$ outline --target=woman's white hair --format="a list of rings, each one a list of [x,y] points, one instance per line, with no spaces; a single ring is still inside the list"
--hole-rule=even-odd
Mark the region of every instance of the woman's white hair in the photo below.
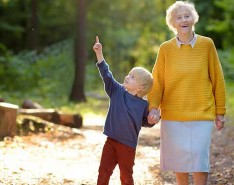
[[[176,35],[177,33],[177,32],[173,25],[173,15],[178,9],[183,8],[187,9],[190,12],[193,19],[193,26],[192,28],[194,32],[194,25],[198,22],[199,16],[197,12],[193,3],[186,1],[187,2],[183,1],[177,1],[169,7],[166,11],[166,22],[170,30],[172,30]]]

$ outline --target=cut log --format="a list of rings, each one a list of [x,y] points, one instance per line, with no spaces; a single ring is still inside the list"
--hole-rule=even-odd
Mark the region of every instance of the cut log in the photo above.
[[[16,105],[4,102],[0,102],[0,137],[1,141],[4,137],[8,136],[12,137],[15,136],[16,132],[16,123],[17,111],[19,107]]]
[[[78,128],[82,127],[82,122],[83,120],[81,115],[77,114],[67,114],[60,112],[55,111],[57,110],[51,109],[19,109],[18,113],[24,115],[35,116],[43,119],[47,121],[62,125],[74,128]]]
[[[47,131],[54,132],[61,132],[62,134],[62,136],[66,136],[67,134],[78,135],[82,135],[82,132],[79,130],[75,128],[68,127],[63,125],[53,123],[45,120],[41,118],[35,116],[23,115],[18,115],[17,118],[18,121],[19,119],[18,132],[21,135],[27,135],[31,132],[37,133],[40,132],[49,132]],[[62,133],[66,133],[65,135]]]
[[[82,127],[82,124],[83,120],[81,116],[82,115],[76,114],[71,114],[59,113],[60,117],[60,124],[63,125],[68,126],[74,128],[78,128]]]
[[[60,121],[60,117],[57,111],[53,109],[19,109],[18,113],[20,114],[27,115],[35,116],[43,119],[47,121],[55,123],[59,123]]]

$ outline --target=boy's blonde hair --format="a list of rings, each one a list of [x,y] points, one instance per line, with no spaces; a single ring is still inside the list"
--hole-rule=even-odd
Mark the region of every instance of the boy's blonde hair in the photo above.
[[[177,32],[173,25],[173,15],[178,9],[183,8],[187,9],[190,12],[193,19],[193,25],[192,29],[194,32],[194,25],[198,22],[199,16],[197,12],[193,3],[186,1],[187,2],[183,1],[177,1],[169,7],[166,11],[166,22],[170,30],[172,30],[176,35],[177,33]]]
[[[139,84],[141,86],[141,90],[139,92],[138,90],[137,96],[139,97],[143,97],[151,90],[153,83],[153,79],[152,75],[149,71],[142,67],[135,67],[129,72],[131,73],[135,76],[137,84]]]

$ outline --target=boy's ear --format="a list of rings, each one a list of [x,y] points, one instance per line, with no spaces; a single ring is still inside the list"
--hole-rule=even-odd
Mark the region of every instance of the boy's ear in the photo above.
[[[140,91],[144,88],[140,85],[138,85],[137,90]]]

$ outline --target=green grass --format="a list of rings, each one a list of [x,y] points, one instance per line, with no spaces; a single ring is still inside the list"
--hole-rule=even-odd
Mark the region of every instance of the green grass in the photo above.
[[[82,115],[83,119],[84,125],[103,125],[105,121],[105,119],[108,109],[109,101],[107,98],[103,99],[91,98],[93,97],[87,97],[87,102],[79,103],[69,103],[63,106],[59,107],[59,110],[63,112],[78,113]]]
[[[226,85],[227,89],[227,116],[226,114],[227,121],[227,125],[229,125],[234,126],[234,82],[230,81],[232,82],[228,82],[226,83],[227,87]]]

